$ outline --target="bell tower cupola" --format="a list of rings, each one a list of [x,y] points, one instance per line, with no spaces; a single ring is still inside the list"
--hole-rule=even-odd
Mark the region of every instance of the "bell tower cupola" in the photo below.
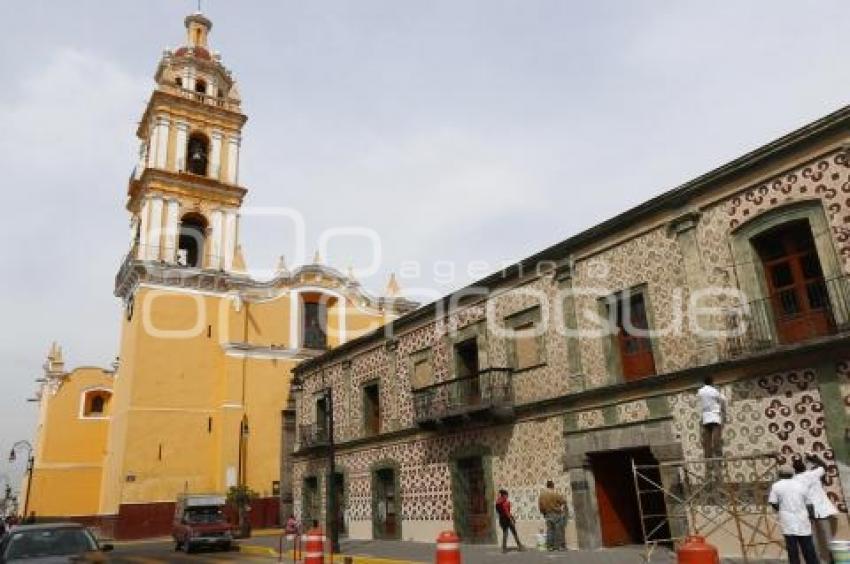
[[[212,22],[199,12],[197,12],[186,17],[184,21],[187,31],[187,45],[196,48],[207,48],[207,43],[208,35],[212,27]]]
[[[164,51],[154,74],[155,85],[137,129],[139,144],[138,162],[129,182],[127,209],[130,213],[131,229],[129,260],[171,268],[185,268],[206,271],[232,272],[237,251],[239,210],[247,190],[239,183],[239,165],[242,129],[247,119],[242,112],[239,91],[231,71],[223,64],[221,55],[210,48],[211,20],[197,11],[185,18],[186,37],[184,45]]]

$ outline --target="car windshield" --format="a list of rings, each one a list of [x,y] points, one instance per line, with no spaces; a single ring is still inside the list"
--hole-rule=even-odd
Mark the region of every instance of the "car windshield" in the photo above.
[[[219,507],[196,507],[185,511],[185,518],[188,523],[196,524],[209,523],[217,523],[225,521],[223,513]]]
[[[52,556],[76,555],[97,550],[97,546],[91,535],[85,529],[69,528],[58,528],[56,529],[42,529],[27,531],[12,531],[8,540],[5,556],[6,561],[22,560]]]

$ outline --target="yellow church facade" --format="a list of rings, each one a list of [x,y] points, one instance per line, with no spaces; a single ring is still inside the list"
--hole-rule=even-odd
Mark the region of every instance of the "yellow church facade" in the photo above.
[[[115,279],[115,294],[124,303],[118,357],[110,369],[81,368],[65,372],[61,350],[54,345],[49,354],[39,395],[39,419],[34,448],[34,469],[27,504],[38,516],[72,518],[94,525],[117,538],[134,538],[168,533],[176,497],[183,493],[224,493],[232,486],[247,486],[259,495],[250,515],[256,527],[279,522],[281,494],[282,411],[286,406],[292,369],[301,361],[379,327],[416,306],[397,296],[395,284],[388,286],[389,297],[377,298],[364,291],[354,277],[322,264],[318,256],[309,264],[290,270],[282,260],[271,280],[257,280],[248,275],[239,242],[240,209],[248,190],[239,183],[239,158],[242,130],[246,120],[233,76],[207,44],[212,23],[200,13],[186,17],[187,44],[163,55],[155,74],[156,85],[138,127],[139,161],[129,181],[127,207],[130,217],[130,247]]]

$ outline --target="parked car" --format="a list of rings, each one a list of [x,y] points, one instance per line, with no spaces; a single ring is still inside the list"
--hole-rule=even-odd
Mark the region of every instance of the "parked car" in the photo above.
[[[47,564],[71,562],[107,562],[103,553],[113,550],[112,544],[100,545],[86,527],[76,523],[45,523],[47,524],[17,525],[5,535],[0,542],[0,563],[17,562],[25,562],[29,564]]]
[[[224,511],[226,500],[225,496],[211,495],[183,495],[178,498],[176,506],[172,535],[175,543],[175,550],[184,550],[188,553],[202,547],[207,547],[227,550],[231,549],[233,538],[232,529],[225,516]]]

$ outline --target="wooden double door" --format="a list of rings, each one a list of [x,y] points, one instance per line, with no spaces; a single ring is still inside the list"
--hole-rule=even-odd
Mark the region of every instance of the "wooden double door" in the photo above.
[[[455,483],[453,489],[457,532],[464,542],[477,543],[483,543],[492,542],[494,538],[493,521],[493,514],[490,509],[492,504],[488,499],[486,470],[482,456],[461,458],[456,461],[456,472],[454,478]]]
[[[809,222],[802,220],[771,230],[755,239],[754,244],[762,263],[769,296],[765,305],[771,308],[778,338],[781,343],[793,343],[834,332],[834,323],[831,315],[829,294]]]

